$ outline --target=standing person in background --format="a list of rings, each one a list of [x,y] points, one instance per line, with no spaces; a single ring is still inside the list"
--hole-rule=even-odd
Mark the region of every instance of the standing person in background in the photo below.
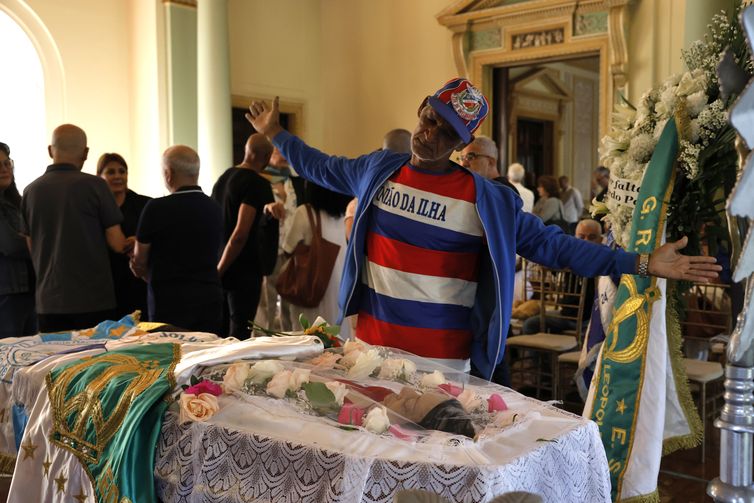
[[[532,213],[540,217],[545,225],[555,224],[560,225],[564,222],[564,213],[557,182],[554,177],[547,175],[539,176],[537,187],[540,198],[534,206]]]
[[[30,256],[25,239],[21,234],[21,197],[16,187],[14,176],[14,165],[10,155],[10,149],[7,144],[0,142],[0,338],[32,335],[38,332],[34,298],[34,274]]]
[[[124,237],[120,224],[122,216],[105,181],[98,177],[80,172],[88,156],[87,138],[85,132],[75,125],[65,124],[54,129],[48,152],[53,161],[44,174],[38,178],[25,189],[21,206],[24,223],[23,233],[29,238],[32,260],[36,274],[36,305],[40,330],[45,333],[94,327],[101,321],[113,318],[116,302],[108,256],[108,247],[118,253],[130,252],[134,239]]]
[[[285,259],[282,246],[291,224],[292,217],[298,205],[298,200],[287,163],[278,150],[274,149],[269,164],[262,174],[265,178],[272,177],[276,180],[283,178],[272,186],[275,202],[282,203],[284,210],[284,215],[279,222],[278,258],[272,274],[265,276],[262,283],[260,300],[255,319],[256,324],[273,330],[288,331],[292,330],[290,308],[290,304],[285,299],[279,298],[276,286],[277,279]],[[278,301],[280,308],[278,312]]]
[[[582,195],[578,189],[570,185],[568,176],[561,176],[558,180],[561,191],[560,196],[564,212],[563,218],[569,225],[570,234],[574,232],[577,224],[584,210],[584,205]]]
[[[462,151],[459,159],[464,167],[488,179],[502,184],[508,187],[518,194],[517,188],[506,178],[500,175],[497,165],[498,153],[497,145],[492,139],[482,136],[478,136],[467,146]]]
[[[598,202],[603,202],[608,191],[610,172],[608,168],[599,165],[593,172],[593,181],[592,185],[594,193],[594,197]]]
[[[343,232],[345,211],[351,197],[324,188],[311,182],[307,182],[306,195],[308,201],[305,205],[299,206],[293,216],[290,229],[283,244],[283,250],[287,255],[291,255],[300,241],[309,246],[312,240],[313,230],[308,217],[307,205],[319,213],[322,238],[326,240],[339,245],[340,249],[335,262],[326,291],[318,306],[313,308],[291,305],[292,322],[294,326],[298,326],[298,317],[301,313],[312,323],[318,315],[332,324],[339,316],[338,299],[338,294],[346,253],[346,241]],[[343,322],[340,329],[340,336],[345,339],[351,338],[351,325],[347,322]]]
[[[526,173],[523,165],[519,163],[514,163],[509,166],[507,174],[508,179],[518,192],[523,202],[523,211],[530,213],[532,212],[534,204],[534,195],[532,191],[528,189],[522,184]]]
[[[261,134],[252,134],[246,141],[244,158],[241,164],[227,169],[216,182],[211,197],[222,207],[225,247],[216,268],[222,282],[225,299],[225,307],[229,324],[228,335],[242,340],[250,337],[249,322],[254,319],[259,302],[264,271],[261,263],[263,254],[277,255],[279,230],[276,222],[269,230],[274,233],[273,251],[260,248],[265,245],[258,231],[267,212],[279,219],[284,217],[284,205],[275,202],[270,182],[259,174],[269,163],[273,150],[272,144]]]
[[[150,200],[144,208],[138,226],[131,268],[134,274],[148,282],[148,302],[149,320],[168,323],[187,330],[220,333],[222,317],[222,292],[217,271],[217,264],[222,244],[222,216],[219,206],[202,192],[198,184],[200,163],[198,154],[188,146],[179,145],[168,148],[162,155],[162,170],[165,184],[171,195]]]
[[[121,227],[125,236],[134,236],[142,210],[151,198],[136,193],[128,188],[128,168],[125,159],[117,153],[105,153],[98,159],[96,174],[106,181],[123,216]],[[115,318],[119,319],[137,310],[141,310],[141,319],[146,320],[148,316],[147,311],[147,287],[146,283],[132,274],[130,270],[128,256],[109,250],[110,266],[115,290],[116,302]]]

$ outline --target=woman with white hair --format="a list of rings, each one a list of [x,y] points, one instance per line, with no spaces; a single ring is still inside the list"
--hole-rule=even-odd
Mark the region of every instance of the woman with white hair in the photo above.
[[[533,192],[525,187],[522,183],[525,176],[525,167],[519,163],[514,163],[509,166],[507,175],[510,182],[518,191],[520,196],[523,201],[523,211],[531,213],[534,205],[534,196]]]

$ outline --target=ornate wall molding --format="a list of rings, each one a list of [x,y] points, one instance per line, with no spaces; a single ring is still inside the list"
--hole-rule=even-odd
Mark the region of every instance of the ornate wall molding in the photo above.
[[[546,59],[595,55],[600,56],[600,135],[606,132],[617,91],[624,91],[629,64],[627,45],[628,6],[632,0],[458,0],[436,15],[438,22],[453,32],[453,56],[459,74],[466,76],[486,90],[490,89],[490,72],[492,67],[531,62]]]

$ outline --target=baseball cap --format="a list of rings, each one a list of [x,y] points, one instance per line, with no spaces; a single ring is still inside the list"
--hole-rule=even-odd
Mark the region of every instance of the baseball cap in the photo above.
[[[464,78],[457,78],[449,81],[433,95],[427,98],[428,103],[452,126],[464,143],[470,143],[472,135],[486,117],[489,111],[489,105],[487,100],[481,92],[468,80]]]

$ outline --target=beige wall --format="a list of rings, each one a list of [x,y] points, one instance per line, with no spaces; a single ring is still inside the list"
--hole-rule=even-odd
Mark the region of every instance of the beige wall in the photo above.
[[[419,101],[456,73],[451,54],[451,33],[437,23],[435,16],[450,0],[229,0],[229,38],[231,45],[231,90],[235,95],[270,97],[276,95],[303,106],[303,136],[312,144],[330,153],[355,156],[379,147],[384,132],[395,127],[414,128]],[[97,156],[106,151],[120,151],[131,164],[131,186],[142,192],[157,196],[164,192],[159,173],[159,155],[168,142],[165,29],[165,10],[161,0],[0,0],[2,6],[13,11],[25,10],[38,26],[24,26],[44,53],[44,37],[49,37],[47,54],[42,54],[48,76],[48,130],[64,120],[78,124],[89,133],[91,154],[85,170],[93,171]],[[637,0],[631,10],[632,20],[628,28],[630,60],[629,98],[635,100],[653,84],[682,69],[679,50],[702,33],[711,13],[730,5],[735,0]]]
[[[451,52],[449,32],[437,23],[434,16],[447,4],[447,0],[382,0],[377,2],[362,0],[230,0],[231,82],[233,95],[269,97],[280,95],[281,99],[304,104],[304,139],[329,153],[354,156],[379,148],[385,131],[398,127],[413,129],[416,121],[416,109],[422,99],[455,75]]]
[[[91,149],[90,160],[85,167],[86,171],[94,172],[97,156],[106,151],[118,151],[130,155],[131,87],[131,77],[129,65],[129,25],[123,21],[128,18],[129,8],[128,2],[106,2],[95,0],[67,0],[63,2],[44,0],[27,0],[26,3],[46,27],[57,46],[63,63],[63,98],[66,103],[64,114],[58,120],[77,124],[87,132]]]
[[[323,60],[327,70],[324,75],[323,96],[328,116],[324,128],[324,145],[330,152],[346,155],[355,155],[371,151],[380,147],[384,133],[391,129],[400,127],[412,130],[416,124],[416,113],[421,100],[457,74],[452,60],[450,31],[438,24],[434,16],[449,3],[445,0],[382,0],[378,1],[352,0],[324,0],[322,4]]]

